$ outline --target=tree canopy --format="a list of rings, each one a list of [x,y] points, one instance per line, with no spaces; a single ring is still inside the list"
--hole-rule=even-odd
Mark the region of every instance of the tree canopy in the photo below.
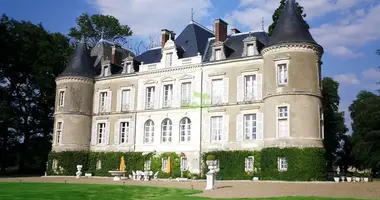
[[[332,167],[336,160],[338,155],[337,154],[338,148],[340,147],[340,143],[344,137],[345,134],[348,130],[345,124],[344,116],[344,112],[340,112],[339,109],[340,98],[338,92],[339,87],[339,83],[331,78],[325,77],[322,81],[323,108],[324,118],[324,141],[323,141],[326,152],[325,153],[325,158],[329,167]]]
[[[280,6],[277,8],[272,16],[273,23],[268,27],[268,32],[269,36],[272,36],[273,33],[278,21],[283,10],[286,2],[286,0],[281,0],[280,2]],[[307,14],[303,13],[304,9],[302,6],[301,7],[297,1],[296,3],[297,7],[299,12],[300,12],[304,19],[307,16],[305,15]],[[304,20],[306,25],[308,29],[310,28],[309,24]]]
[[[115,43],[126,44],[128,40],[127,41],[127,37],[132,35],[132,31],[128,25],[121,25],[118,19],[112,16],[108,15],[95,14],[90,16],[86,12],[77,18],[76,21],[77,27],[71,27],[68,35],[74,39],[75,41],[79,41],[83,36],[86,39],[89,46],[92,47],[103,37],[103,38]]]

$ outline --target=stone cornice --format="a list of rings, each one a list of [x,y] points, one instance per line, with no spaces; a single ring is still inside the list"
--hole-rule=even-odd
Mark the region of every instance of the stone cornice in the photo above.
[[[171,72],[175,72],[179,71],[184,70],[184,72],[191,72],[195,70],[193,69],[200,68],[201,68],[201,64],[196,64],[198,65],[194,65],[179,67],[174,67],[161,69],[153,70],[154,71],[138,72],[137,74],[138,76],[151,75],[163,75]]]
[[[70,112],[56,112],[55,111],[54,116],[61,115],[79,115],[92,117],[94,115],[83,112],[79,112],[71,111],[72,112],[68,111]]]
[[[323,53],[323,49],[321,46],[313,44],[301,43],[297,44],[281,44],[267,47],[262,50],[262,55],[264,56],[269,53],[284,52],[298,51],[301,52],[312,52],[317,54],[321,57]]]
[[[59,83],[61,83],[78,82],[90,84],[94,84],[94,79],[86,77],[70,76],[66,76],[62,77],[58,77],[57,76],[56,81],[57,85]]]
[[[283,92],[272,94],[270,94],[264,97],[263,100],[266,100],[268,98],[280,96],[293,95],[304,95],[311,96],[319,98],[323,98],[321,94],[309,92],[303,91],[292,91],[290,92]]]

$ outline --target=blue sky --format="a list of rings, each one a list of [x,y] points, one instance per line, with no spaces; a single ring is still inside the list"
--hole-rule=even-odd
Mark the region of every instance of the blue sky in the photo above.
[[[2,0],[0,4],[0,12],[18,20],[28,20],[34,23],[42,23],[49,31],[67,34],[70,27],[74,26],[76,17],[85,12],[90,14],[99,13],[112,15],[119,19],[124,24],[128,24],[134,32],[133,41],[147,40],[150,35],[158,39],[161,29],[166,28],[174,31],[178,34],[190,21],[191,7],[195,10],[194,19],[212,30],[213,20],[217,18],[222,18],[229,24],[229,28],[237,28],[242,31],[261,30],[263,17],[265,29],[272,23],[271,16],[273,12],[279,5],[279,0],[149,0],[67,0],[63,1],[53,0]],[[340,82],[341,110],[346,111],[358,92],[364,89],[371,90],[380,89],[380,85],[375,84],[380,78],[380,72],[376,66],[380,66],[380,57],[375,54],[376,49],[380,49],[380,0],[297,0],[301,5],[305,7],[306,19],[311,26],[311,32],[314,37],[325,49],[323,57],[323,76],[329,76]],[[348,115],[346,122],[349,123]]]

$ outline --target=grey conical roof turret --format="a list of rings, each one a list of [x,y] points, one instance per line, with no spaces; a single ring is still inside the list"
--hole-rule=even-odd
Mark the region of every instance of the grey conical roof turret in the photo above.
[[[306,43],[317,44],[311,35],[300,13],[298,12],[297,7],[295,0],[287,0],[286,5],[285,3],[284,9],[279,19],[275,28],[272,36],[269,42],[269,46],[280,44],[289,43]]]
[[[91,58],[90,53],[83,38],[82,39],[78,45],[67,66],[65,69],[59,76],[76,76],[93,78],[95,74],[93,66],[93,62]]]

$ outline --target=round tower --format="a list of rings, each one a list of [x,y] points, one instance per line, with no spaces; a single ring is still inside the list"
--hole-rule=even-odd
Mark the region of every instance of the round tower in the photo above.
[[[323,53],[323,48],[314,40],[305,24],[304,20],[297,10],[295,0],[288,0],[281,15],[270,40],[268,46],[263,49],[264,67],[264,100],[265,104],[264,113],[265,123],[264,131],[265,147],[323,147],[322,141],[323,135],[323,124],[321,112],[322,105],[320,60]]]
[[[94,72],[93,63],[88,49],[83,39],[82,39],[71,58],[71,59],[65,70],[56,78],[56,100],[54,118],[53,151],[89,151],[92,119],[92,114],[94,83]]]

